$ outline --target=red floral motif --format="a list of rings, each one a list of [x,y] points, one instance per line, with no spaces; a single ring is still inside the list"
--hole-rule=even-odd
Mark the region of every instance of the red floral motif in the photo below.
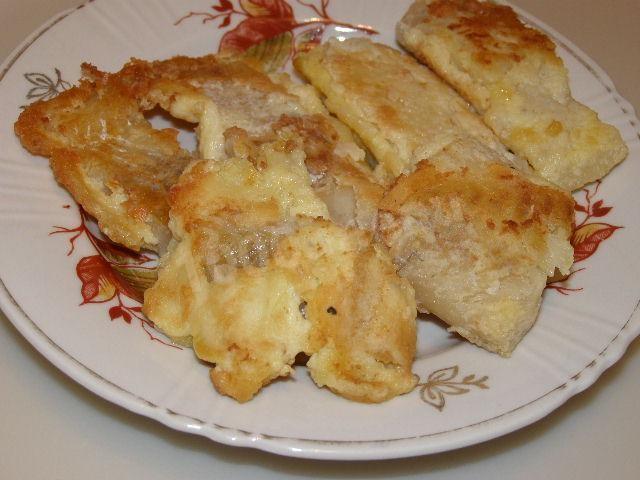
[[[91,303],[100,303],[109,301],[113,299],[118,291],[122,288],[122,292],[127,291],[126,287],[110,268],[108,263],[99,255],[93,255],[95,256],[85,257],[80,260],[76,267],[76,273],[82,283],[81,292],[83,299],[82,304]]]
[[[219,20],[218,28],[227,28],[234,16],[243,18],[234,28],[224,34],[219,45],[219,52],[245,53],[263,62],[269,70],[276,70],[284,66],[289,59],[298,52],[305,51],[320,43],[326,27],[332,25],[372,34],[378,33],[372,27],[365,25],[354,25],[335,20],[327,12],[330,0],[321,0],[315,3],[296,0],[298,4],[308,8],[315,16],[302,20],[296,20],[292,7],[287,0],[237,0],[237,6],[229,0],[220,0],[218,4],[211,7],[215,13],[205,12],[190,12],[177,21],[176,25],[191,17],[200,17],[203,24]]]
[[[297,26],[292,9],[284,0],[240,0],[240,6],[248,17],[223,36],[219,46],[219,51],[236,52],[243,52],[252,46],[292,30]]]
[[[595,253],[601,243],[612,236],[615,231],[624,227],[601,222],[590,222],[591,219],[604,217],[612,211],[613,206],[605,206],[603,200],[594,201],[594,197],[597,195],[601,182],[597,181],[593,186],[583,189],[584,199],[584,204],[576,202],[575,207],[576,215],[583,215],[582,221],[576,224],[571,239],[571,243],[574,249],[574,264],[584,261]],[[571,292],[579,291],[583,288],[569,288],[564,285],[566,281],[576,273],[585,269],[581,268],[572,272],[569,276],[550,282],[546,287],[555,290],[562,294],[567,295]]]
[[[600,243],[608,238],[618,229],[623,228],[604,223],[590,223],[582,226],[574,231],[572,239],[572,243],[574,246],[574,262],[576,263],[584,260],[592,255],[597,249]]]
[[[97,254],[81,258],[76,267],[76,273],[81,282],[82,305],[94,303],[118,302],[109,308],[108,313],[111,320],[121,319],[130,324],[134,318],[139,321],[140,325],[150,339],[174,348],[180,348],[157,337],[152,330],[154,324],[143,315],[141,305],[144,291],[154,283],[157,276],[157,266],[148,264],[154,259],[143,253],[132,252],[119,245],[113,243],[100,235],[93,232],[97,230],[94,220],[80,207],[80,225],[74,228],[56,227],[50,234],[71,234],[69,240],[70,248],[66,255],[70,256],[74,252],[76,240],[83,235],[91,242]]]
[[[576,224],[571,240],[574,250],[574,262],[577,263],[582,261],[594,254],[601,242],[609,238],[617,230],[623,227],[600,222],[588,222],[593,218],[599,218],[608,215],[612,210],[613,206],[605,206],[603,200],[593,201],[598,192],[601,182],[597,181],[593,187],[583,189],[586,204],[575,203],[575,212],[585,214],[581,222]]]

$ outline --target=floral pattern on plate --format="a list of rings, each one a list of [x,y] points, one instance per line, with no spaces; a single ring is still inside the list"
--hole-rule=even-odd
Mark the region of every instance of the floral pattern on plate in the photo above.
[[[4,248],[0,250],[0,302],[8,317],[33,345],[53,363],[84,386],[118,404],[183,431],[201,434],[223,443],[258,448],[282,454],[317,458],[364,459],[400,457],[453,449],[495,437],[534,422],[595,381],[602,372],[620,358],[628,344],[640,333],[637,242],[640,234],[636,223],[638,194],[632,180],[640,176],[638,122],[630,105],[619,96],[604,72],[562,36],[525,13],[528,22],[548,32],[555,41],[573,79],[579,99],[598,110],[604,120],[621,130],[630,147],[630,157],[603,182],[577,194],[578,206],[574,244],[581,257],[577,266],[587,265],[576,278],[586,294],[546,295],[538,322],[509,361],[448,337],[438,344],[433,337],[447,334],[439,323],[421,322],[428,336],[414,370],[422,376],[420,388],[381,406],[354,405],[315,387],[302,370],[294,380],[276,383],[253,402],[239,406],[214,394],[206,379],[208,370],[195,362],[189,349],[160,348],[140,336],[122,334],[129,318],[135,324],[138,292],[119,275],[100,250],[80,228],[75,211],[58,207],[69,201],[65,192],[53,181],[45,161],[22,152],[11,127],[29,91],[33,100],[63,90],[82,60],[112,70],[132,56],[160,59],[170,54],[199,55],[217,50],[225,34],[270,40],[274,47],[266,48],[274,70],[298,51],[338,33],[338,21],[358,28],[360,22],[379,31],[376,40],[393,45],[393,25],[412,0],[387,0],[220,1],[210,2],[191,0],[176,3],[169,0],[97,0],[57,16],[31,36],[0,69],[0,100],[5,120],[0,127],[6,149],[0,165],[0,226]],[[227,14],[235,10],[226,26],[205,20],[204,14]],[[70,262],[64,256],[69,240],[80,232]],[[277,20],[276,36],[262,35],[272,27],[253,28]],[[46,237],[54,225],[64,225],[63,232]],[[321,22],[281,30],[315,18]],[[256,43],[248,45],[261,58]],[[86,228],[98,236],[87,218]],[[87,40],[77,49],[79,35]],[[574,288],[572,279],[561,286]],[[355,32],[367,36],[366,28]],[[109,316],[114,322],[98,321]]]

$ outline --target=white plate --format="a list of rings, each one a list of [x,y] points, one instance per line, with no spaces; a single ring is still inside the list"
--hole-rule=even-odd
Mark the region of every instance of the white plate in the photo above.
[[[616,93],[606,74],[571,43],[545,25],[520,11],[528,21],[553,36],[570,73],[574,95],[619,129],[630,148],[630,157],[598,186],[593,185],[575,197],[590,212],[579,236],[581,260],[574,268],[583,269],[556,290],[547,290],[538,322],[508,361],[448,335],[441,323],[429,318],[419,322],[418,356],[414,368],[422,383],[415,391],[379,406],[352,403],[314,386],[303,367],[298,368],[294,379],[268,385],[253,401],[242,405],[215,393],[208,379],[207,367],[198,363],[192,352],[163,345],[166,340],[136,317],[136,304],[121,290],[112,290],[91,229],[73,229],[83,224],[78,209],[67,193],[55,183],[46,160],[26,153],[13,133],[13,124],[24,104],[68,87],[78,78],[80,62],[89,61],[104,70],[115,71],[131,56],[155,60],[178,54],[201,55],[217,51],[222,36],[245,22],[236,32],[254,29],[268,21],[282,30],[293,29],[299,46],[313,38],[313,25],[295,26],[313,18],[322,20],[326,36],[364,34],[350,26],[368,25],[381,32],[373,38],[394,45],[394,25],[411,1],[354,0],[256,0],[252,2],[227,1],[98,0],[53,18],[19,47],[0,68],[0,246],[0,305],[22,334],[55,365],[84,386],[115,403],[177,429],[206,436],[222,443],[254,447],[290,456],[342,459],[366,459],[411,456],[458,448],[502,435],[539,419],[594,382],[604,370],[618,360],[632,339],[640,333],[639,297],[640,254],[637,247],[640,236],[637,207],[640,196],[635,180],[640,177],[640,136],[632,107]],[[50,236],[59,226],[70,230]],[[210,14],[192,16],[176,22],[191,12]],[[74,251],[66,255],[77,232]],[[578,225],[587,215],[578,211]]]

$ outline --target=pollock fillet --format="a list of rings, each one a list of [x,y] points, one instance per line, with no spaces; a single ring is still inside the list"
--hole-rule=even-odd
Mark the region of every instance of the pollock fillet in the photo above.
[[[144,312],[169,336],[193,347],[199,358],[212,363],[211,378],[217,390],[241,402],[248,401],[264,386],[276,378],[292,375],[295,356],[303,352],[309,356],[307,367],[314,381],[349,399],[366,402],[380,402],[413,389],[417,380],[411,371],[416,342],[415,303],[412,287],[398,275],[386,248],[373,242],[371,232],[337,225],[329,220],[329,209],[314,189],[305,164],[304,142],[294,127],[277,129],[269,140],[251,138],[246,131],[235,127],[226,131],[226,157],[200,161],[188,168],[171,192],[171,229],[175,239],[162,259],[157,283],[145,293]]]
[[[84,79],[76,86],[47,101],[39,101],[27,107],[21,114],[15,125],[15,130],[25,148],[34,154],[48,157],[56,180],[67,189],[78,203],[97,220],[101,230],[114,241],[134,250],[146,248],[158,251],[169,242],[167,192],[193,157],[189,152],[181,148],[177,138],[177,131],[172,129],[156,130],[144,117],[144,96],[148,89],[149,72],[144,65],[127,65],[117,74],[106,74],[87,64],[83,66]]]
[[[104,73],[90,65],[83,65],[83,79],[80,84],[50,100],[36,102],[24,110],[15,125],[15,131],[25,147],[32,153],[48,157],[55,177],[84,209],[96,218],[102,231],[114,241],[134,250],[145,248],[161,252],[169,242],[167,192],[188,164],[196,158],[214,158],[224,153],[224,132],[229,127],[240,127],[252,135],[268,134],[276,123],[294,123],[308,140],[306,147],[311,170],[315,173],[314,187],[324,191],[339,221],[370,229],[374,227],[376,204],[382,193],[365,163],[365,153],[354,142],[349,130],[328,115],[312,86],[294,84],[286,75],[266,75],[257,64],[231,57],[209,55],[195,58],[179,57],[153,62],[133,59],[115,74]],[[146,120],[144,113],[160,106],[176,118],[194,123],[198,140],[198,152],[188,152],[179,146],[176,129],[157,130]]]
[[[295,57],[295,66],[310,82],[324,94],[327,108],[357,133],[378,161],[375,171],[380,182],[390,184],[398,175],[411,173],[418,162],[434,154],[460,136],[475,138],[494,152],[495,157],[506,164],[512,164],[526,171],[527,164],[510,153],[463,99],[435,75],[411,58],[391,48],[362,38],[342,42],[332,39],[308,53]]]
[[[564,189],[574,190],[605,175],[626,157],[628,150],[619,133],[614,127],[600,121],[596,113],[571,97],[567,72],[562,61],[555,53],[555,45],[544,33],[523,24],[511,8],[488,1],[468,0],[417,0],[397,25],[397,37],[401,44],[453,86],[477,109],[486,123],[513,152],[526,159],[539,175]]]
[[[525,162],[510,154],[461,98],[426,68],[400,52],[364,39],[352,39],[344,42],[330,41],[295,59],[298,70],[325,95],[327,107],[356,132],[378,160],[377,174],[390,185],[380,205],[378,236],[389,247],[400,274],[409,279],[415,289],[418,309],[436,314],[455,331],[476,344],[505,356],[509,355],[536,319],[546,279],[557,269],[568,273],[574,256],[569,241],[573,215],[573,201],[570,195],[533,174]]]

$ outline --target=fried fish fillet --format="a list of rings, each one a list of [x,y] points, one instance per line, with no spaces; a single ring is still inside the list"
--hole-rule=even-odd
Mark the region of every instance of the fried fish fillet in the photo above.
[[[567,73],[562,61],[555,53],[555,45],[545,34],[523,24],[511,8],[488,1],[468,0],[416,0],[397,26],[397,36],[401,44],[453,86],[478,110],[487,124],[512,151],[526,159],[540,176],[565,189],[573,190],[602,177],[626,157],[628,150],[617,129],[598,120],[597,114],[571,97]]]
[[[161,251],[169,240],[167,192],[194,156],[180,147],[175,129],[155,130],[145,118],[144,112],[160,106],[180,119],[196,123],[199,142],[198,157],[217,158],[224,152],[223,130],[233,126],[242,128],[252,135],[269,134],[274,123],[286,121],[297,124],[308,133],[308,147],[316,150],[312,158],[317,168],[316,185],[333,197],[332,208],[342,221],[371,229],[382,190],[374,184],[364,164],[364,152],[355,144],[348,129],[329,117],[312,87],[294,84],[286,75],[267,75],[256,65],[235,58],[210,55],[196,58],[175,57],[168,60],[149,62],[133,59],[115,74],[105,74],[88,65],[83,66],[85,78],[79,85],[51,100],[30,105],[21,115],[15,126],[16,133],[29,152],[49,157],[55,177],[89,213],[96,218],[102,231],[114,241],[134,250],[145,248]],[[319,116],[314,122],[293,120],[309,114]],[[308,127],[312,122],[317,127],[314,133]]]
[[[271,131],[271,126],[283,115],[295,116],[309,113],[302,104],[300,97],[275,81],[260,69],[259,65],[231,57],[209,55],[204,57],[177,57],[148,64],[157,77],[149,89],[148,100],[151,106],[158,104],[177,118],[198,124],[199,158],[211,159],[222,156],[224,152],[223,132],[229,127],[237,127],[247,131],[251,135],[258,135]],[[133,61],[143,66],[147,62]]]
[[[223,158],[226,140],[223,133],[229,128],[239,128],[250,136],[268,138],[275,129],[285,128],[296,131],[297,136],[303,140],[307,166],[314,176],[313,186],[328,204],[332,219],[345,226],[356,226],[370,230],[375,228],[377,205],[383,193],[365,160],[365,152],[357,144],[350,130],[326,111],[315,89],[311,86],[294,83],[287,74],[265,74],[256,65],[232,58],[218,57],[189,58],[177,57],[167,62],[153,62],[152,69],[160,74],[162,80],[155,83],[148,96],[152,105],[158,104],[177,118],[198,124],[199,157],[205,159]]]
[[[411,286],[397,275],[386,249],[372,242],[372,232],[340,226],[328,220],[329,210],[314,190],[305,164],[304,141],[291,129],[281,126],[271,141],[255,141],[244,130],[234,127],[225,132],[227,158],[198,161],[186,171],[171,192],[171,228],[175,239],[162,261],[157,283],[145,293],[144,311],[157,326],[173,338],[192,346],[199,358],[212,363],[211,378],[218,391],[242,402],[250,400],[262,387],[278,377],[291,375],[296,354],[303,352],[310,356],[307,366],[315,382],[355,401],[379,402],[411,390],[417,381],[410,371],[415,351],[415,302]]]
[[[85,79],[78,85],[50,100],[36,102],[23,111],[15,125],[15,130],[22,143],[31,153],[48,157],[55,177],[84,209],[97,219],[101,230],[114,241],[134,250],[145,248],[158,250],[169,241],[170,234],[166,226],[168,219],[167,191],[177,180],[183,169],[192,159],[191,154],[180,147],[174,129],[154,130],[143,114],[143,96],[148,76],[146,72],[136,68],[126,68],[116,74],[105,74],[88,65],[83,65]]]
[[[569,241],[572,226],[573,200],[569,195],[532,174],[526,163],[508,154],[493,134],[456,94],[427,69],[401,53],[363,39],[354,39],[341,42],[331,41],[296,59],[296,67],[327,96],[327,107],[352,127],[378,159],[386,177],[393,181],[380,206],[378,233],[382,241],[388,245],[401,274],[410,280],[416,292],[418,309],[436,314],[464,337],[489,350],[508,356],[535,320],[546,278],[557,269],[567,273],[572,263],[573,253]]]
[[[573,252],[569,242],[573,216],[573,203],[569,195],[553,187],[537,184],[524,174],[492,160],[490,155],[483,156],[483,146],[459,140],[421,163],[411,175],[400,177],[385,197],[380,207],[379,235],[388,246],[401,275],[409,279],[415,289],[419,310],[432,312],[449,324],[451,329],[477,345],[508,357],[536,319],[547,277],[552,275],[557,268],[567,273],[572,263]]]
[[[500,161],[526,169],[526,163],[510,154],[496,137],[471,110],[467,103],[435,75],[409,57],[391,48],[359,38],[341,42],[332,39],[308,53],[297,56],[294,63],[297,69],[325,95],[327,108],[357,133],[379,162],[375,172],[379,180],[389,184],[399,175],[410,173],[418,162],[436,153],[459,136],[468,136],[476,138],[493,150]]]
[[[375,183],[349,130],[329,116],[313,87],[294,84],[287,75],[269,76],[238,64],[233,74],[220,74],[198,66],[197,59],[185,59],[195,67],[175,79],[167,75],[151,89],[150,99],[177,117],[198,124],[199,154],[208,161],[192,165],[172,192],[171,229],[177,241],[163,260],[158,282],[145,296],[145,312],[165,333],[192,344],[198,356],[213,363],[212,380],[218,390],[242,402],[250,399],[262,386],[277,377],[290,374],[295,356],[302,351],[312,356],[307,364],[314,381],[354,400],[382,401],[412,388],[416,383],[410,371],[415,345],[415,303],[410,286],[397,275],[382,246],[372,244],[371,233],[342,228],[320,218],[331,219],[344,227],[376,228],[377,206],[384,189]],[[251,98],[245,93],[251,81]],[[366,274],[368,281],[356,278]]]

